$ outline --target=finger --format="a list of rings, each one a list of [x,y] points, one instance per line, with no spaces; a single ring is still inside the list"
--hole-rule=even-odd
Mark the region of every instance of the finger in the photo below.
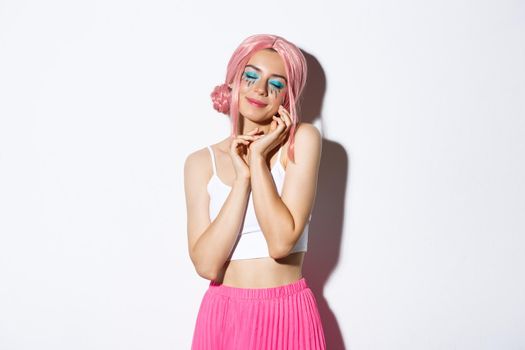
[[[281,113],[281,118],[280,118],[284,124],[286,131],[289,129],[290,125],[291,124],[290,119],[287,115],[283,113],[282,115]]]
[[[256,134],[258,134],[262,131],[257,127],[244,134],[240,134],[236,136],[256,136]]]
[[[292,123],[290,115],[290,113],[281,105],[279,109],[280,114],[283,118],[287,127],[288,129]]]
[[[242,135],[240,135],[236,137],[232,140],[232,147],[235,144],[241,143],[247,141],[244,137],[239,137]]]
[[[248,144],[249,142],[249,141],[237,138],[233,140],[231,146],[231,150],[236,150],[238,147],[243,145],[244,144]]]
[[[288,129],[291,126],[292,122],[291,118],[289,114],[285,114],[285,122],[287,126]]]
[[[274,117],[274,122],[275,120],[276,125],[273,131],[278,133],[282,133],[285,128],[285,124],[284,123],[280,117]]]
[[[240,141],[236,146],[233,152],[235,155],[240,157],[241,155],[246,153],[246,151],[249,146],[247,141]]]
[[[245,140],[255,140],[262,135],[239,135],[238,138]]]
[[[285,123],[282,119],[282,118],[274,116],[273,117],[275,121],[276,121],[278,125],[277,126],[278,130],[280,128],[281,130],[279,131],[283,132],[281,131],[286,128],[286,124]]]
[[[282,114],[283,114],[289,117],[290,116],[290,112],[282,105],[280,105],[279,108],[279,113]]]
[[[235,147],[239,147],[240,146],[249,144],[250,141],[246,140],[242,140],[240,139],[238,140],[237,141]]]

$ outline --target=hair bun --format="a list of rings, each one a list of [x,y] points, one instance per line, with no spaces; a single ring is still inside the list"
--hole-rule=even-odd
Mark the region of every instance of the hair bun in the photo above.
[[[231,91],[228,84],[224,83],[224,84],[216,86],[210,96],[212,100],[214,109],[221,113],[228,115],[230,110],[231,95]]]

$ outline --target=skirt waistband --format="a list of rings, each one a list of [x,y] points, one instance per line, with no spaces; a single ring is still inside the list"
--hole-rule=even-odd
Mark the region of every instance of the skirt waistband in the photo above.
[[[304,277],[292,283],[276,287],[262,288],[242,288],[224,285],[211,280],[208,290],[208,292],[238,299],[266,299],[283,297],[297,293],[309,287],[308,286]]]

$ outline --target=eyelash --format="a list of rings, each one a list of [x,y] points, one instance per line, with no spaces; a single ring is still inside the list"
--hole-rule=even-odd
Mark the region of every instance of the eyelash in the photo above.
[[[250,72],[246,72],[244,73],[245,77],[246,77],[250,79],[256,79],[259,77],[255,74]]]
[[[273,86],[278,89],[281,89],[285,86],[279,82],[278,82],[275,84],[272,83]]]
[[[254,80],[258,79],[258,75],[252,72],[245,72],[244,74],[245,78],[251,82],[256,81]],[[276,82],[279,84],[270,83],[271,87],[277,90],[280,90],[285,86],[280,83],[281,82]]]

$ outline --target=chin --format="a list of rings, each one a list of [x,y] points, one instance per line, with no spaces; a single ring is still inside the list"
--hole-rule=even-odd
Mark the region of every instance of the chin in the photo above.
[[[240,104],[239,107],[239,113],[243,116],[253,121],[267,119],[266,115],[267,116],[268,112],[266,109],[262,109],[258,110],[249,105],[244,105]]]
[[[253,115],[249,114],[245,115],[246,114],[241,114],[244,118],[254,123],[262,125],[269,123],[271,121],[270,118],[264,117],[266,116],[257,115]]]

